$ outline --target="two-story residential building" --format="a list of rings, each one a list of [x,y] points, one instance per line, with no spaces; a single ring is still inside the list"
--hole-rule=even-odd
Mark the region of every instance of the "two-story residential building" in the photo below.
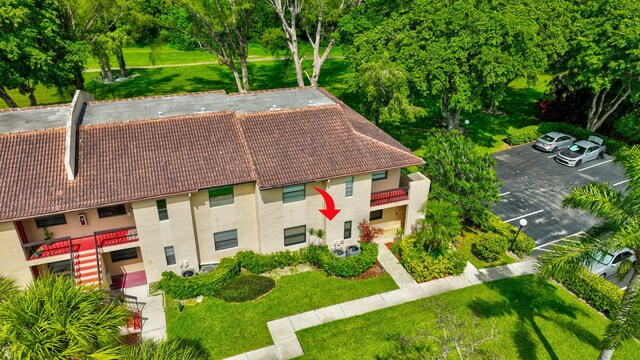
[[[0,273],[24,283],[49,272],[69,273],[81,283],[105,282],[116,288],[138,285],[159,280],[163,271],[195,271],[244,249],[264,253],[307,246],[309,228],[326,229],[327,243],[357,241],[359,220],[366,219],[392,233],[402,227],[406,231],[421,217],[420,208],[427,199],[430,181],[420,173],[404,175],[403,168],[423,164],[421,159],[323,89],[306,88],[235,94],[214,92],[94,102],[92,94],[78,91],[70,104],[0,111]],[[340,213],[330,222],[318,211],[326,206],[315,186],[331,194]]]

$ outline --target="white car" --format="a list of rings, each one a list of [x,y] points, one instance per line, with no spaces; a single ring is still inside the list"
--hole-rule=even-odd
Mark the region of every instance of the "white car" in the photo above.
[[[566,149],[562,150],[555,158],[555,161],[566,166],[577,167],[586,162],[597,158],[604,159],[604,155],[607,147],[603,143],[603,139],[596,136],[589,136],[588,140],[581,140],[573,144]]]
[[[622,261],[629,258],[631,262],[635,261],[635,257],[633,251],[627,248],[624,248],[613,253],[601,253],[595,257],[594,261],[590,265],[590,270],[594,273],[602,277],[606,277],[613,274],[617,274],[617,268]]]
[[[536,142],[533,146],[545,152],[555,153],[556,151],[566,149],[577,140],[573,137],[564,133],[554,132],[550,132],[538,138]]]

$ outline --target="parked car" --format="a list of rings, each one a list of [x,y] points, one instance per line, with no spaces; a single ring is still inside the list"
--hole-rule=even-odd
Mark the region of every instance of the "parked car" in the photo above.
[[[603,159],[606,148],[603,144],[604,140],[596,136],[589,136],[588,140],[581,140],[573,144],[566,149],[559,152],[555,158],[556,162],[560,163],[567,166],[579,166],[583,163],[599,158]]]
[[[628,259],[633,262],[635,258],[633,251],[627,248],[624,248],[613,253],[601,253],[596,256],[594,260],[590,265],[590,270],[594,273],[602,277],[605,277],[617,273],[617,268],[623,260]]]
[[[536,142],[533,146],[543,151],[553,153],[559,150],[567,148],[577,140],[573,137],[564,133],[554,132],[550,132],[538,138]]]

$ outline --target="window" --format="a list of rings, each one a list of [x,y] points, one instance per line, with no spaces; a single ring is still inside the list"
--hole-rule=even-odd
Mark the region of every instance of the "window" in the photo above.
[[[50,226],[60,225],[67,224],[66,219],[64,214],[57,214],[59,215],[54,215],[50,216],[42,217],[35,218],[36,224],[38,228],[42,228]]]
[[[613,261],[612,264],[617,264],[626,259],[632,256],[632,253],[630,252],[624,252],[619,254],[618,254]]]
[[[215,250],[218,251],[238,247],[238,243],[237,230],[236,229],[232,230],[214,233],[214,242]]]
[[[132,259],[134,259],[138,257],[137,252],[137,248],[132,248],[128,249],[120,250],[110,252],[111,260],[113,262],[117,262]]]
[[[383,215],[383,210],[378,210],[374,211],[371,211],[370,214],[370,219],[368,220],[372,221],[375,220],[382,219]]]
[[[288,203],[292,202],[301,201],[305,199],[305,184],[296,185],[285,187],[283,189],[283,203]]]
[[[289,246],[306,242],[306,226],[305,225],[301,226],[293,227],[284,229],[284,242],[285,246]]]
[[[372,179],[373,181],[385,179],[387,178],[387,171],[385,170],[381,171],[377,171],[372,173]]]
[[[174,247],[172,246],[171,246],[164,247],[164,249],[167,266],[174,265],[176,264],[176,260]]]
[[[127,213],[125,205],[121,204],[123,205],[118,205],[99,208],[97,209],[98,211],[99,218],[105,218],[115,216],[124,215]]]
[[[234,199],[233,186],[226,186],[222,187],[208,190],[209,197],[210,207],[214,207],[233,204],[234,203]]]
[[[345,197],[349,197],[353,195],[353,185],[354,177],[352,176],[346,178],[345,193]]]
[[[49,272],[51,273],[60,274],[70,274],[71,272],[71,261],[69,260],[61,260],[63,261],[59,261],[47,264]]]
[[[352,232],[352,221],[347,221],[345,222],[344,223],[344,230],[343,237],[344,239],[348,239],[351,238]]]
[[[161,221],[167,220],[169,219],[169,215],[168,213],[166,199],[161,199],[156,201],[157,209],[160,222]]]

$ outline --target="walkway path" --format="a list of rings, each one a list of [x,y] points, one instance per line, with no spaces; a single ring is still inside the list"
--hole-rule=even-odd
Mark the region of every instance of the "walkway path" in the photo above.
[[[378,243],[378,260],[380,263],[393,279],[400,288],[405,288],[417,285],[417,283],[399,262],[390,250],[382,243]]]
[[[145,339],[161,340],[166,339],[166,322],[162,296],[148,296],[147,285],[143,285],[125,289],[124,292],[129,295],[136,296],[139,303],[143,306],[142,311],[142,338]]]
[[[403,284],[398,283],[400,289],[310,311],[271,321],[267,323],[274,345],[238,355],[227,360],[262,360],[291,359],[304,354],[295,332],[300,330],[386,308],[436,295],[445,292],[483,283],[510,277],[535,273],[534,266],[534,260],[486,269],[478,270],[469,262],[462,275],[449,277],[409,286],[403,280]],[[394,279],[404,277],[394,270],[386,269]],[[387,256],[378,256],[381,263],[385,257]]]

